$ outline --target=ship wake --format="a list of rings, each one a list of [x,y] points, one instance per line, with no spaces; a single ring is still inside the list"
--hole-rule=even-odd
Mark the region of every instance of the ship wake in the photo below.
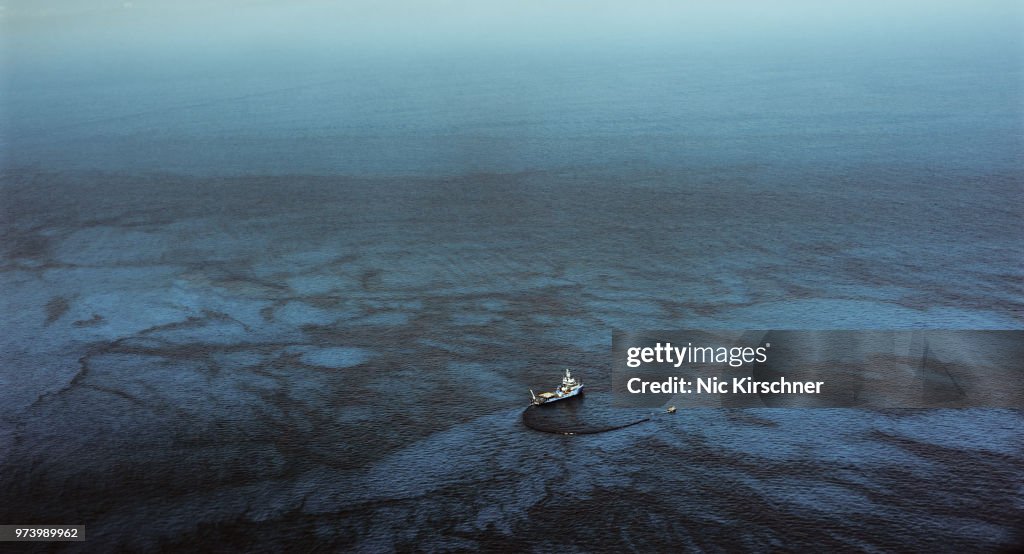
[[[549,433],[568,435],[604,433],[644,423],[652,419],[653,414],[645,411],[639,414],[637,410],[611,408],[608,401],[602,402],[601,393],[588,393],[588,395],[555,403],[537,406],[533,404],[524,410],[522,417],[523,423],[531,429]]]

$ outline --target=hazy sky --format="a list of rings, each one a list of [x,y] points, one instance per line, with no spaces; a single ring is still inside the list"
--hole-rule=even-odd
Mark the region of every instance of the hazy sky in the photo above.
[[[461,39],[504,41],[599,39],[645,36],[691,37],[768,35],[789,36],[849,33],[868,35],[936,33],[941,29],[982,31],[1024,29],[1024,9],[1020,0],[867,0],[859,2],[735,0],[718,2],[650,0],[615,1],[585,0],[447,0],[420,2],[411,0],[357,1],[183,0],[163,2],[148,0],[0,0],[5,34],[35,34],[37,39],[70,33],[78,40],[114,41],[130,38],[145,41],[173,40],[189,35],[192,40],[203,41],[217,35],[225,39],[244,37],[269,41],[320,38],[404,42],[420,40],[442,41]]]
[[[308,154],[330,170],[351,171],[356,161],[338,162],[338,136],[396,130],[390,137],[410,141],[403,150],[393,140],[367,158],[381,162],[367,167],[392,170],[425,152],[420,136],[452,136],[480,128],[501,136],[517,122],[580,127],[580,137],[615,130],[620,136],[665,129],[665,114],[677,114],[679,137],[693,135],[693,121],[729,120],[735,110],[816,121],[815,125],[843,120],[844,114],[865,112],[876,118],[867,132],[883,137],[903,136],[887,127],[900,114],[918,114],[913,121],[947,121],[939,129],[950,142],[932,158],[965,152],[982,164],[1018,156],[1024,53],[1024,3],[1019,0],[866,0],[858,2],[737,0],[703,1],[631,0],[443,0],[439,1],[207,0],[0,0],[0,157],[6,137],[20,149],[15,157],[25,163],[74,157],[85,165],[104,159],[180,169],[204,159],[210,168],[224,164],[208,155],[235,155],[240,168],[269,157],[262,149],[245,155],[236,142],[227,147],[210,136],[248,136],[256,146],[274,128],[280,137],[308,136],[310,129],[330,129]],[[480,153],[481,141],[467,139],[445,151],[431,152],[417,168],[435,159],[497,159],[529,142],[516,140]],[[835,152],[861,152],[868,158],[902,150],[868,145],[833,144]],[[541,145],[511,160],[541,158],[556,147]],[[594,149],[594,156],[618,156],[628,145]],[[928,141],[900,143],[917,156]],[[707,133],[721,134],[718,123],[708,123]],[[978,149],[966,149],[967,136]],[[409,115],[397,123],[394,114]]]

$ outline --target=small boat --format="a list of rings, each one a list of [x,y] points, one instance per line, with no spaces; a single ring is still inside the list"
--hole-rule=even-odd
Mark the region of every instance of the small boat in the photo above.
[[[666,411],[667,413],[672,414],[676,413],[677,410],[675,406],[673,405],[671,406],[669,406]]]
[[[572,377],[570,370],[566,369],[561,385],[553,392],[543,392],[539,394],[534,394],[533,390],[530,390],[532,398],[532,405],[540,405],[549,402],[570,398],[581,394],[584,384]]]

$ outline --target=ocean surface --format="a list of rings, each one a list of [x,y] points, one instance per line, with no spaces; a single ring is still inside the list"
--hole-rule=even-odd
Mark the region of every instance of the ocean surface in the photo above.
[[[655,410],[610,408],[611,333],[615,329],[1024,329],[1024,161],[1022,49],[985,43],[969,47],[937,40],[915,48],[777,49],[611,48],[430,53],[393,59],[249,57],[213,53],[200,64],[141,56],[82,66],[76,55],[6,64],[0,190],[0,523],[85,524],[88,542],[63,544],[68,550],[188,550],[194,547],[272,551],[392,550],[623,551],[993,551],[1024,543],[1024,412],[1017,410],[694,409],[667,416]],[[586,397],[525,413],[529,391],[553,388],[566,366],[587,383]],[[522,417],[553,428],[652,419],[608,433],[566,436],[529,429]]]

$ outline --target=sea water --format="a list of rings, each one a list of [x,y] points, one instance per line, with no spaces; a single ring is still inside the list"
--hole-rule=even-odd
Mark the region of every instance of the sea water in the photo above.
[[[567,366],[587,384],[586,400],[544,407],[548,424],[574,426],[652,416],[650,410],[614,411],[608,396],[611,330],[694,328],[830,329],[909,328],[1021,329],[1024,324],[1021,50],[1016,39],[954,35],[895,43],[882,40],[706,43],[667,39],[391,51],[287,50],[208,39],[189,45],[160,44],[135,55],[124,50],[36,52],[16,41],[5,66],[0,294],[0,521],[86,524],[89,549],[170,549],[196,541],[241,548],[596,550],[754,549],[987,550],[1016,543],[1024,509],[1024,420],[1019,410],[692,410],[603,434],[566,436],[538,433],[521,422],[530,391],[551,389]]]

